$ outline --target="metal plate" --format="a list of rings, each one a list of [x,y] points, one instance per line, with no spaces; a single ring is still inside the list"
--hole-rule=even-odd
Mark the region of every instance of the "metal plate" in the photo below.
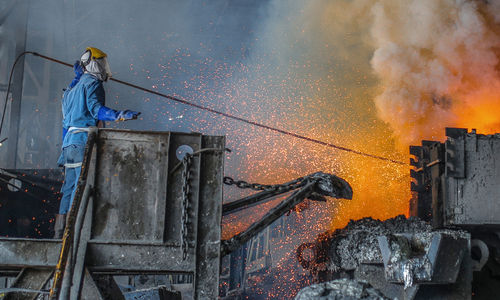
[[[125,240],[162,241],[164,228],[167,181],[168,153],[167,154],[169,133],[148,133],[107,130],[99,130],[96,181],[96,200],[94,204],[94,215],[91,239],[98,241],[121,241]]]
[[[464,157],[465,178],[446,177],[445,186],[445,225],[482,225],[489,224],[496,225],[500,224],[500,207],[497,202],[500,197],[500,135],[481,135],[473,133],[468,133],[462,138],[465,145],[460,156]]]

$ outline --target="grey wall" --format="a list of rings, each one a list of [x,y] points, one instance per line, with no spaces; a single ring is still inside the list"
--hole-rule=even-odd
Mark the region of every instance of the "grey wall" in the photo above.
[[[234,69],[248,54],[254,32],[254,28],[264,1],[153,1],[66,1],[50,0],[46,1],[31,1],[29,8],[26,49],[72,63],[78,58],[87,46],[97,47],[107,52],[113,73],[116,78],[172,95],[177,95],[193,102],[225,110],[226,106],[223,97],[224,83]],[[60,145],[61,126],[60,97],[73,75],[70,68],[30,56],[26,58],[21,121],[16,168],[55,168]],[[105,86],[107,97],[106,104],[112,108],[137,110],[142,112],[141,120],[123,123],[108,123],[107,127],[126,128],[136,130],[197,131],[209,134],[229,134],[220,119],[206,113],[142,92],[109,81]],[[6,64],[2,60],[0,77],[3,83],[13,59],[12,54]]]

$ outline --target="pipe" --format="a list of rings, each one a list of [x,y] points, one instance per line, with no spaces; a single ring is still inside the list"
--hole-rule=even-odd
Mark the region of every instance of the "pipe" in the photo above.
[[[77,185],[72,205],[68,217],[67,225],[64,232],[62,244],[58,262],[55,273],[52,287],[50,291],[50,299],[57,299],[60,292],[60,288],[62,283],[61,280],[63,278],[67,263],[68,255],[73,243],[73,237],[78,210],[87,186],[87,178],[93,150],[97,135],[97,128],[92,128],[89,132],[82,165],[82,170]],[[67,275],[72,277],[72,274]]]

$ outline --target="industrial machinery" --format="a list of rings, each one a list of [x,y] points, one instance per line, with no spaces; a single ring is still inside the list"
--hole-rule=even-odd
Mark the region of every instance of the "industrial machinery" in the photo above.
[[[183,276],[187,285],[185,298],[212,299],[217,298],[220,251],[220,220],[221,216],[224,137],[202,135],[195,133],[146,132],[104,129],[90,131],[82,169],[65,232],[62,240],[5,237],[0,239],[0,273],[5,277],[11,276],[6,287],[0,290],[3,299],[33,299],[38,295],[58,299],[135,299],[133,294],[126,294],[118,286],[117,277],[128,275],[152,275]],[[158,296],[167,294],[165,287],[159,286],[147,292]]]
[[[325,202],[324,196],[350,199],[353,191],[347,182],[333,175],[318,172],[285,184],[271,186],[247,185],[262,192],[222,206],[224,138],[191,133],[142,132],[93,128],[89,133],[82,169],[64,235],[62,240],[5,237],[0,239],[0,274],[15,276],[0,292],[4,299],[27,299],[46,294],[52,299],[138,299],[148,294],[161,299],[215,299],[218,295],[220,258],[237,249],[306,198]],[[290,194],[259,221],[230,239],[221,241],[220,223],[222,213],[229,214],[286,193]],[[117,278],[126,275],[159,275],[185,276],[187,285],[183,289],[174,286],[178,292],[159,286],[141,291],[124,292]],[[245,187],[247,183],[226,177],[224,183]]]
[[[496,299],[499,293],[500,269],[500,135],[483,135],[456,128],[446,128],[447,140],[443,143],[432,141],[423,141],[421,146],[411,146],[410,153],[415,157],[411,159],[411,172],[413,197],[410,204],[410,219],[400,216],[383,222],[369,218],[351,222],[343,229],[320,235],[315,243],[302,244],[297,251],[297,256],[303,267],[309,270],[316,283],[323,283],[342,278],[357,282],[367,282],[389,299],[452,299],[457,300],[480,299]],[[316,289],[325,289],[326,285],[318,285],[296,298],[307,299],[306,294],[313,295]],[[346,288],[345,282],[339,281],[329,285]]]
[[[243,298],[249,290],[248,283],[268,265],[268,257],[264,253],[273,239],[273,228],[283,221],[281,217],[305,199],[324,201],[326,196],[351,199],[352,190],[348,183],[334,175],[315,173],[283,184],[273,185],[251,184],[222,176],[224,138],[182,133],[158,132],[138,132],[106,129],[91,132],[87,148],[85,166],[75,198],[68,228],[63,241],[25,238],[0,238],[0,270],[4,276],[12,278],[2,291],[6,299],[29,299],[35,295],[56,291],[61,300],[68,296],[84,299],[135,299],[147,294],[161,299],[182,297],[171,290],[181,290],[183,299]],[[448,128],[446,143],[423,141],[421,146],[411,146],[412,184],[413,197],[410,204],[410,217],[400,216],[384,221],[367,218],[350,222],[345,228],[319,235],[316,242],[303,244],[297,249],[296,259],[312,281],[332,288],[361,287],[388,299],[494,299],[499,292],[500,270],[500,185],[500,135],[482,135],[462,129]],[[283,197],[278,205],[244,231],[227,240],[220,240],[220,217],[251,207],[277,197]],[[178,277],[168,286],[158,286],[145,290],[124,292],[120,276],[157,276],[162,274]],[[222,205],[222,184],[258,190],[256,194]],[[14,191],[18,180],[34,180],[11,172],[3,172],[3,182]],[[229,267],[220,271],[220,261],[229,258]]]
[[[352,199],[352,189],[346,181],[334,175],[317,172],[283,184],[271,185],[249,184],[243,181],[235,181],[228,177],[224,178],[226,184],[235,185],[240,188],[251,188],[262,192],[223,205],[223,215],[228,215],[241,210],[250,208],[275,198],[288,194],[288,196],[275,207],[271,209],[258,221],[251,225],[247,229],[228,240],[222,242],[222,251],[223,255],[222,268],[220,279],[221,284],[220,295],[222,299],[268,299],[269,288],[274,284],[274,279],[281,277],[275,270],[277,263],[270,254],[278,255],[279,260],[294,251],[279,242],[280,237],[275,235],[285,234],[289,236],[290,230],[285,228],[285,220],[281,217],[305,199],[316,201],[327,202],[325,196],[346,199]],[[281,272],[296,272],[292,269],[295,264],[300,268],[297,263],[292,263],[287,270]],[[254,280],[259,284],[248,284]],[[296,224],[287,224],[293,228]],[[288,222],[293,218],[287,217]],[[273,295],[277,298],[282,295]]]

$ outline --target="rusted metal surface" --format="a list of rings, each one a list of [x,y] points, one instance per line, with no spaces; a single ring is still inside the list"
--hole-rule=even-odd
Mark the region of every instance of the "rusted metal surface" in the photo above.
[[[198,151],[202,148],[201,141],[201,135],[197,134],[186,134],[182,136],[172,136],[170,140],[169,149],[169,175],[168,180],[172,183],[167,192],[168,205],[165,216],[166,220],[165,232],[163,237],[165,242],[175,244],[181,246],[182,242],[183,210],[184,209],[182,188],[184,181],[182,174],[182,168],[173,170],[180,161],[176,154],[180,147],[185,145],[190,147],[194,151]],[[200,165],[199,157],[192,159],[191,168],[191,174],[190,183],[192,194],[190,206],[191,207],[190,214],[197,213],[198,201],[199,179],[199,170],[195,170]],[[192,223],[187,230],[188,234],[192,237],[196,237],[196,229],[192,226],[197,223]],[[190,249],[188,255],[194,254]]]
[[[104,300],[104,299],[96,283],[87,269],[85,269],[84,274],[83,280],[82,287],[77,296],[75,298],[73,294],[70,299],[91,300]]]
[[[482,135],[471,132],[463,131],[453,136],[449,136],[446,145],[446,175],[444,190],[444,225],[463,225],[467,226],[486,225],[500,225],[500,207],[497,202],[500,197],[500,134],[490,135]]]
[[[447,139],[445,143],[426,141],[422,141],[422,146],[410,146],[410,153],[416,157],[410,161],[415,168],[410,172],[413,178],[412,189],[416,193],[410,205],[410,215],[417,216],[425,220],[432,220],[433,227],[438,228],[457,225],[470,227],[474,226],[493,225],[497,227],[500,225],[500,207],[495,200],[500,198],[500,140],[500,134],[488,135],[476,134],[475,130],[468,133],[466,129],[456,128],[446,128]]]
[[[122,300],[126,300],[122,293],[114,279],[113,276],[109,275],[99,275],[95,274],[97,275],[91,275],[93,278],[93,280],[100,292],[100,293],[104,299]]]
[[[444,172],[444,145],[438,142],[430,141],[422,141],[422,146],[410,146],[410,153],[415,157],[410,160],[410,164],[415,168],[410,171],[411,176],[414,180],[411,184],[411,189],[414,194],[410,204],[410,215],[418,217],[425,221],[430,221],[432,220],[434,227],[438,227],[442,224],[442,220],[436,213],[442,209],[438,202],[440,187],[441,176]]]
[[[94,216],[92,224],[92,241],[121,241],[125,240],[146,241],[162,241],[165,218],[165,198],[167,186],[167,170],[168,142],[169,134],[148,134],[132,132],[108,130],[99,130],[96,182],[96,200],[94,204]]]
[[[212,299],[217,297],[220,247],[220,225],[222,198],[223,156],[222,151],[198,152],[206,148],[224,149],[224,138],[203,136],[196,133],[140,133],[110,130],[105,130],[100,133],[97,162],[96,195],[91,239],[88,244],[87,266],[92,270],[107,271],[138,272],[190,273],[194,275],[194,294],[196,299]],[[184,202],[182,187],[185,180],[182,176],[182,168],[173,170],[183,157],[175,154],[186,148],[191,148],[194,154],[190,166],[189,179],[190,189],[188,207]],[[183,260],[182,253],[183,239],[187,239],[187,257]],[[183,235],[183,215],[188,217],[187,227]]]
[[[171,291],[164,286],[159,286],[159,287],[142,290],[131,292],[125,294],[125,299],[128,300],[183,300],[180,292]]]
[[[447,139],[445,143],[435,142],[422,142],[422,146],[416,147],[410,147],[410,152],[416,157],[410,161],[415,168],[412,172],[412,176],[415,180],[412,184],[412,190],[416,192],[411,204],[410,214],[431,221],[434,228],[454,228],[459,227],[469,232],[474,243],[470,248],[473,256],[465,261],[475,267],[474,280],[463,263],[460,273],[464,273],[450,289],[454,289],[467,295],[472,279],[472,291],[476,299],[489,299],[500,292],[497,278],[499,266],[498,260],[491,257],[490,251],[498,252],[500,248],[499,230],[500,226],[500,207],[497,200],[500,196],[500,134],[484,135],[461,128],[446,128]],[[420,289],[418,293],[433,295],[444,298],[443,292],[433,286],[427,285]]]
[[[170,246],[162,244],[153,245],[151,244],[143,244],[139,243],[133,244],[129,242],[108,244],[93,242],[89,242],[87,251],[89,255],[85,264],[93,270],[104,271],[116,271],[120,270],[125,271],[144,271],[175,272],[188,272],[193,270],[195,266],[195,260],[182,261],[182,254],[179,246]]]

